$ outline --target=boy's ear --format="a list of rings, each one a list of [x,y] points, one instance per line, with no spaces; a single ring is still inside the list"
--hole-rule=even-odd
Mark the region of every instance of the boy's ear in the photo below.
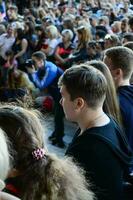
[[[82,109],[84,107],[85,103],[84,99],[80,97],[79,97],[75,99],[75,109]]]
[[[123,77],[123,72],[121,68],[118,68],[114,70],[114,79],[119,79]]]

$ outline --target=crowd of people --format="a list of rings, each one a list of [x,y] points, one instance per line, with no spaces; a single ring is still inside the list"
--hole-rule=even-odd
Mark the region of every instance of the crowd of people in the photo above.
[[[9,199],[36,200],[111,200],[133,200],[133,194],[133,84],[133,2],[129,0],[42,0],[28,1],[0,0],[0,102],[4,103],[0,108],[0,180],[1,190],[0,195],[3,200]],[[40,117],[37,112],[18,106],[8,105],[15,102],[24,104],[27,97],[32,100],[32,107],[45,112],[53,111],[54,121],[54,130],[48,138],[50,143],[60,148],[65,148],[65,143],[63,139],[64,133],[64,118],[77,124],[78,128],[72,141],[66,151],[64,158],[59,158],[49,153],[43,141],[43,135],[45,131],[39,121]],[[3,158],[3,148],[6,153]]]

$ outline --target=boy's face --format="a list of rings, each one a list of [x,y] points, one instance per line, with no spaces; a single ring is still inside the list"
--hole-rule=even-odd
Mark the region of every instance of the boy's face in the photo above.
[[[60,101],[61,106],[62,105],[66,118],[71,121],[76,122],[77,115],[76,108],[76,104],[75,100],[72,101],[70,97],[70,95],[67,90],[65,86],[66,85],[62,85],[60,90],[62,97]]]

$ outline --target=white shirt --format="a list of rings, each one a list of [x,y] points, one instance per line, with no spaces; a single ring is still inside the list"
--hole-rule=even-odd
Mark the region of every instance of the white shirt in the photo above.
[[[9,37],[7,33],[5,33],[1,35],[0,38],[0,57],[1,55],[4,59],[5,57],[5,53],[9,50],[10,50],[15,40],[15,37],[11,37],[13,36]]]

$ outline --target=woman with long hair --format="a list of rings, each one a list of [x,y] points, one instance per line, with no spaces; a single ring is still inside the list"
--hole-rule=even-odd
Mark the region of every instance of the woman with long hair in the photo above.
[[[114,82],[109,69],[108,68],[102,61],[98,61],[94,60],[93,61],[87,62],[89,64],[99,70],[103,73],[108,82],[107,93],[104,103],[103,108],[104,108],[104,112],[112,117],[121,125],[122,125],[121,116],[119,105],[118,101],[115,87]]]
[[[0,106],[0,126],[6,133],[12,144],[15,153],[12,155],[14,159],[14,165],[9,177],[6,182],[5,191],[13,194],[17,196],[23,200],[63,200],[94,200],[94,195],[89,189],[88,185],[85,180],[82,170],[73,163],[70,158],[65,158],[61,159],[49,153],[44,145],[44,141],[43,136],[44,131],[38,118],[37,113],[25,109],[20,107],[12,106],[6,105],[8,106]]]
[[[88,27],[88,26],[81,25],[78,29],[77,27],[77,34],[78,40],[77,47],[72,54],[70,54],[69,58],[65,60],[68,62],[70,62],[71,66],[74,63],[78,63],[82,62],[88,58],[87,51],[87,46],[88,42],[90,42],[92,38],[91,32],[90,31]]]

